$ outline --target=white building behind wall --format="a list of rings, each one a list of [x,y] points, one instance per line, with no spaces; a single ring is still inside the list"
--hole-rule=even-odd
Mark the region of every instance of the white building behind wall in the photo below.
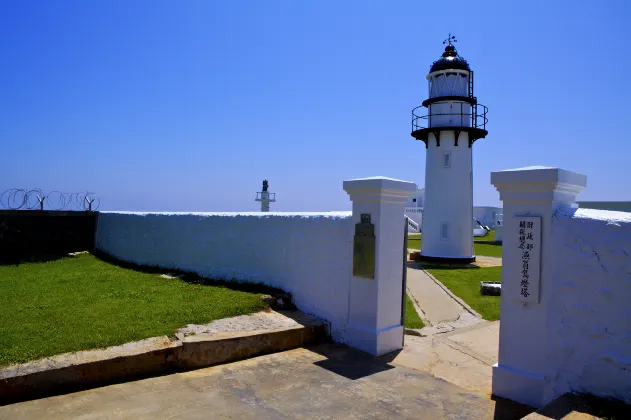
[[[424,189],[417,189],[408,199],[407,203],[405,205],[405,215],[417,224],[419,229],[418,231],[422,231],[422,221],[424,202]],[[408,224],[408,232],[417,232],[417,230],[413,229]]]
[[[502,207],[486,206],[473,206],[473,217],[479,221],[482,225],[489,226],[492,230],[497,226],[497,222],[502,220]]]
[[[502,222],[502,207],[488,206],[473,206],[473,217],[483,225],[487,226],[494,230],[501,226]],[[422,231],[423,214],[425,203],[425,189],[419,189],[410,196],[405,206],[405,215],[416,223]],[[408,232],[417,232],[413,228],[408,227]]]

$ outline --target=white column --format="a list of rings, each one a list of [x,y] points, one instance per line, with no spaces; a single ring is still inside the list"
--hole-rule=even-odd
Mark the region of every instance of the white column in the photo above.
[[[375,246],[375,258],[374,279],[354,277],[351,272],[349,306],[349,320],[346,333],[346,343],[373,355],[379,356],[402,348],[404,329],[401,323],[404,223],[404,206],[409,195],[416,191],[415,183],[380,177],[370,178],[344,181],[343,188],[350,196],[352,202],[353,224],[360,223],[361,214],[369,214],[374,227],[376,241]]]
[[[472,148],[468,147],[468,133],[462,131],[459,135],[458,146],[455,146],[455,131],[440,131],[440,144],[438,148],[434,134],[430,135],[429,146],[426,151],[425,186],[425,205],[423,217],[423,238],[421,256],[439,258],[472,259],[474,255],[473,248],[473,207],[472,176]]]
[[[270,204],[269,196],[269,192],[263,191],[260,193],[261,211],[262,212],[269,212],[270,207],[269,202]]]
[[[547,362],[548,357],[546,324],[547,320],[551,285],[555,280],[552,276],[551,228],[553,214],[558,208],[571,206],[575,201],[577,195],[586,185],[586,176],[558,168],[531,167],[491,173],[491,182],[497,189],[503,202],[503,246],[502,293],[501,300],[499,361],[493,368],[492,391],[494,395],[535,407],[540,407],[547,402],[546,391],[548,369]],[[526,241],[522,237],[520,221],[532,227],[527,233],[535,233]]]

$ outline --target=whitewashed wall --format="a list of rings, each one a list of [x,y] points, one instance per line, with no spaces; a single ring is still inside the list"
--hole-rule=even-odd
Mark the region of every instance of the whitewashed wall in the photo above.
[[[191,271],[208,278],[261,282],[281,289],[292,294],[299,309],[331,321],[333,339],[340,339],[348,317],[349,283],[352,270],[352,243],[353,227],[350,212],[308,213],[156,213],[100,212],[96,236],[96,249],[119,259],[139,264]]]
[[[631,213],[581,209],[562,209],[555,212],[552,223],[553,281],[548,316],[548,338],[550,345],[549,359],[550,365],[549,378],[552,395],[558,395],[571,390],[601,394],[631,400]]]

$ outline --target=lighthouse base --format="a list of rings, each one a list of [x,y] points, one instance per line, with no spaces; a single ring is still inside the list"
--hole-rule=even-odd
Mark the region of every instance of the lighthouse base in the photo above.
[[[440,264],[468,264],[472,263],[476,261],[476,256],[468,257],[459,257],[455,258],[449,257],[438,257],[423,255],[422,253],[418,255],[417,260],[420,262],[424,262]]]

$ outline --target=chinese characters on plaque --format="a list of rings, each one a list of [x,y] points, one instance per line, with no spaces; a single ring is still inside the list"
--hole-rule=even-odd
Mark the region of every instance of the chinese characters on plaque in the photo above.
[[[541,218],[528,216],[516,216],[517,223],[518,247],[518,263],[513,272],[518,271],[516,278],[519,282],[519,287],[517,287],[517,300],[530,303],[539,303],[540,273],[541,243]]]

